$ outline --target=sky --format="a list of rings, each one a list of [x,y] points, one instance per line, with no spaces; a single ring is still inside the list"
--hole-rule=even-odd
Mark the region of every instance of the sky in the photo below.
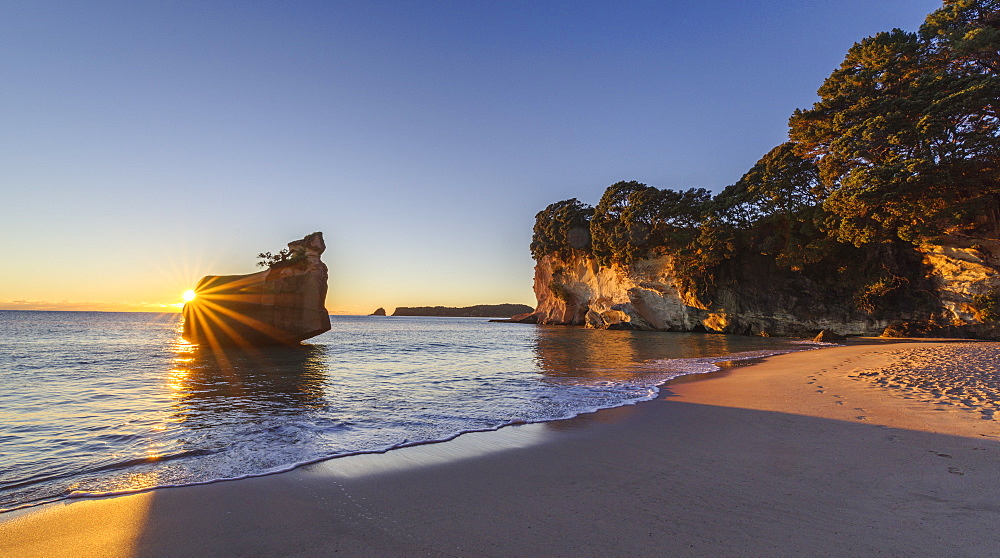
[[[896,27],[914,31],[941,0],[739,0],[603,2],[494,1],[59,2],[11,0],[0,7],[0,309],[171,310],[203,275],[255,273],[256,255],[316,231],[324,232],[330,276],[327,308],[333,313],[368,314],[378,307],[512,303],[534,304],[530,242],[534,215],[551,202],[572,198],[595,205],[606,187],[620,180],[636,180],[659,188],[719,190],[737,181],[767,150],[786,140],[789,114],[816,101],[815,92],[856,40]]]

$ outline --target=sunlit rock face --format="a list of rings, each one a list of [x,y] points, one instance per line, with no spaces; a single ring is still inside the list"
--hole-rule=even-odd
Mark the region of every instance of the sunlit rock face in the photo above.
[[[992,290],[1000,288],[1000,241],[951,235],[941,237],[936,244],[925,243],[920,247],[923,257],[937,288],[945,319],[955,326],[981,326],[982,317],[975,307],[974,297],[988,294]]]
[[[295,344],[329,330],[331,326],[325,303],[328,279],[328,268],[319,258],[326,249],[322,234],[318,232],[287,244],[291,255],[287,260],[273,265],[265,271],[248,275],[206,276],[200,280],[195,290],[197,298],[185,304],[183,311],[184,320],[183,337],[190,342],[215,346],[248,346],[276,344]]]
[[[841,306],[818,304],[809,292],[784,289],[765,274],[745,277],[742,281],[715,290],[713,300],[703,300],[682,288],[678,280],[674,260],[669,256],[637,261],[630,265],[601,266],[592,257],[580,256],[565,259],[549,254],[536,263],[534,289],[538,305],[528,320],[543,324],[580,325],[590,328],[678,331],[702,331],[769,336],[790,336],[813,335],[824,329],[848,335],[878,335],[891,321],[863,316],[847,302]]]
[[[592,257],[581,255],[565,258],[552,255],[543,256],[535,265],[534,290],[537,301],[535,312],[516,321],[546,324],[579,325],[591,328],[679,331],[701,331],[774,336],[813,336],[821,330],[840,335],[879,335],[889,330],[905,336],[939,336],[1000,338],[1000,325],[985,318],[977,299],[1000,291],[1000,240],[945,235],[917,249],[916,273],[924,278],[929,304],[920,308],[890,307],[874,315],[860,310],[848,291],[832,291],[805,278],[781,275],[763,261],[747,257],[705,296],[686,291],[678,278],[681,274],[670,256],[637,261],[627,266],[618,265],[602,266]]]
[[[543,257],[535,266],[534,291],[538,302],[533,317],[538,323],[551,324],[585,325],[592,328],[605,328],[627,323],[634,329],[651,329],[689,331],[700,322],[701,310],[684,303],[677,288],[673,272],[673,260],[668,257],[641,261],[631,266],[600,266],[595,259],[584,256],[562,259],[553,255]]]

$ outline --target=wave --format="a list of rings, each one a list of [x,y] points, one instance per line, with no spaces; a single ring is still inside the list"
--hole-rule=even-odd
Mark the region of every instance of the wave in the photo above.
[[[634,379],[579,381],[564,386],[570,389],[553,392],[546,400],[550,403],[542,416],[498,421],[492,426],[484,428],[463,428],[415,440],[410,435],[397,442],[380,447],[330,453],[242,474],[179,482],[160,483],[136,488],[107,490],[76,490],[0,509],[0,513],[33,507],[66,499],[99,498],[140,493],[158,489],[203,485],[278,474],[327,460],[359,455],[384,453],[398,449],[450,441],[464,434],[496,431],[509,426],[542,423],[564,420],[606,409],[632,405],[657,398],[665,384],[678,377],[720,371],[725,363],[747,363],[778,355],[820,348],[825,345],[808,342],[793,348],[746,351],[711,357],[655,359],[633,366]],[[0,490],[20,488],[57,480],[116,471],[121,471],[140,466],[212,455],[221,452],[202,449],[195,449],[162,456],[128,459],[80,471],[60,475],[38,476],[0,486]]]

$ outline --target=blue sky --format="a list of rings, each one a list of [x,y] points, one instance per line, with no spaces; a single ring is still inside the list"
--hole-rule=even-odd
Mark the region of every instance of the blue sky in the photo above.
[[[704,187],[716,191],[736,181],[760,156],[785,139],[789,114],[814,102],[816,90],[856,40],[894,26],[914,31],[939,0],[719,2],[144,2],[6,2],[0,5],[0,196],[0,308],[73,308],[138,309],[173,303],[204,274],[253,273],[256,255],[317,230],[325,232],[331,276],[329,310],[365,314],[377,307],[515,302],[532,304],[532,263],[528,250],[534,214],[549,203],[573,196],[593,205],[611,182],[634,179],[662,188]]]

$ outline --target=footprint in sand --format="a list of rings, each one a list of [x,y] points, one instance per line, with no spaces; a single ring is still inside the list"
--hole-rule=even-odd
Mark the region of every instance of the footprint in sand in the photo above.
[[[855,418],[858,420],[868,421],[868,417],[863,415],[860,415]]]
[[[844,403],[841,401],[835,401],[835,403],[839,405],[843,405]]]
[[[818,393],[825,393],[825,390],[821,389],[816,389],[818,390],[814,390]]]
[[[955,467],[949,467],[948,470],[949,473],[957,475],[964,476],[964,472],[963,472],[959,469]]]

